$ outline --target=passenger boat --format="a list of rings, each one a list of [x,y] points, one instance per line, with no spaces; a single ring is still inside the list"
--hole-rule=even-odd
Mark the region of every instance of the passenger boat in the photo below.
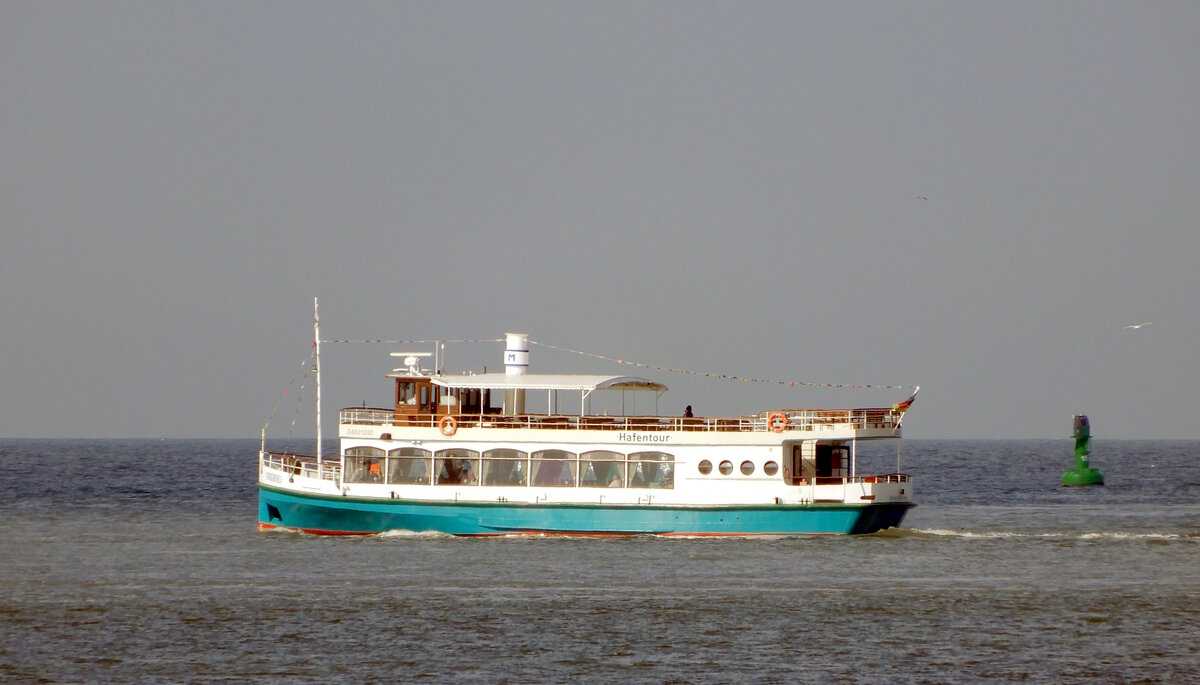
[[[339,455],[321,455],[319,430],[316,456],[269,450],[259,449],[259,530],[288,529],[317,534],[372,534],[388,531],[435,532],[456,535],[667,535],[712,536],[866,534],[897,526],[914,503],[911,476],[899,472],[899,444],[904,413],[915,396],[890,407],[849,409],[775,409],[728,417],[667,416],[635,411],[651,402],[657,407],[666,387],[655,380],[627,375],[529,374],[529,344],[525,334],[507,334],[503,373],[449,373],[421,368],[431,354],[404,354],[404,366],[388,375],[395,402],[380,408],[352,407],[339,410]],[[866,441],[896,441],[897,472],[867,475],[857,473],[857,447]],[[315,325],[316,337],[319,406],[319,325]]]

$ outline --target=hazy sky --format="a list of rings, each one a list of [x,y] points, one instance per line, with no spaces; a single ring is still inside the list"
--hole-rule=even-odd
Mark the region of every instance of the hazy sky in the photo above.
[[[514,329],[547,343],[654,364],[783,380],[923,386],[905,425],[908,438],[1068,436],[1073,412],[1087,412],[1099,438],[1200,438],[1200,41],[1200,4],[1192,2],[583,3],[3,2],[0,16],[0,437],[254,437],[279,403],[267,436],[312,435],[311,382],[296,400],[311,341],[312,297],[320,296],[323,338],[497,338]],[[646,374],[670,386],[661,411],[733,415],[784,406],[880,406],[904,399],[908,389],[843,391],[707,381],[588,362],[582,370]],[[387,403],[391,345],[328,345],[321,348],[327,434],[339,406]],[[500,367],[501,345],[453,346],[449,365]],[[580,359],[535,346],[534,370],[569,372]]]

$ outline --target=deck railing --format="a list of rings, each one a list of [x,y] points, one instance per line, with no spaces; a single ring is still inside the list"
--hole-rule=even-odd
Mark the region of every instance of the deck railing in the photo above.
[[[903,413],[886,408],[870,409],[828,410],[794,409],[761,412],[750,416],[715,418],[644,416],[541,415],[461,414],[453,415],[459,427],[563,429],[568,430],[765,432],[783,425],[781,432],[811,432],[834,427],[850,427],[857,430],[874,429],[894,429],[898,424]],[[378,426],[395,425],[436,427],[445,414],[400,414],[388,409],[374,408],[345,408],[338,413],[341,424]],[[777,417],[780,413],[787,418],[785,426]]]
[[[331,459],[324,459],[318,464],[317,456],[300,454],[289,452],[263,452],[260,456],[261,464],[266,467],[285,471],[297,476],[335,481],[340,480],[340,457],[335,456]]]
[[[340,482],[340,458],[325,459],[319,465],[315,456],[286,452],[261,452],[260,457],[261,466],[303,477],[321,479]],[[812,488],[816,486],[839,485],[844,488],[856,484],[893,483],[908,483],[912,477],[904,472],[868,475],[806,478],[780,474],[780,478],[791,486],[803,488]]]
[[[872,484],[877,483],[905,483],[910,481],[911,475],[903,473],[880,474],[849,476],[818,476],[812,479],[802,477],[790,476],[791,484],[800,486],[815,485],[846,485],[860,483]]]

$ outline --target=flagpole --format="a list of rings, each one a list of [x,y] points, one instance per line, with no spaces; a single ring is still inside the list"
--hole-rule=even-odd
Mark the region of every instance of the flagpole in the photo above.
[[[908,409],[915,400],[916,396],[920,389],[920,385],[916,385],[912,394],[905,402],[893,406],[893,411],[900,407],[901,409],[899,418],[893,430],[894,435],[901,429],[902,423]],[[901,460],[901,441],[897,439],[896,444],[897,452],[896,456],[897,462],[896,473],[900,475],[901,471],[900,458]]]

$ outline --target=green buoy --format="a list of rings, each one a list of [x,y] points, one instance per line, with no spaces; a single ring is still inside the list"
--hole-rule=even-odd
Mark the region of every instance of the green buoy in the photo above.
[[[1090,466],[1088,458],[1090,451],[1090,432],[1088,419],[1086,415],[1075,415],[1073,419],[1073,436],[1075,440],[1075,452],[1076,462],[1075,466],[1064,473],[1062,479],[1062,485],[1067,486],[1104,485],[1102,474],[1096,469]]]

